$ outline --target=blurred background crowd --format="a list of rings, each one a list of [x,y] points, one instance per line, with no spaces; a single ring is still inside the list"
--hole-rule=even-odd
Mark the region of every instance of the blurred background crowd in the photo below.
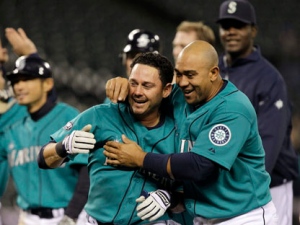
[[[218,15],[218,11],[221,0],[204,0],[200,1],[188,0],[145,0],[135,1],[113,0],[78,0],[74,1],[68,0],[61,1],[57,0],[0,0],[0,21],[3,45],[7,46],[3,33],[5,27],[22,27],[37,46],[40,55],[49,61],[53,68],[56,85],[60,98],[81,110],[83,110],[92,105],[102,102],[104,98],[104,86],[107,79],[116,76],[124,76],[125,72],[119,56],[126,43],[126,38],[129,32],[135,28],[146,29],[159,35],[163,54],[172,60],[172,42],[178,25],[182,20],[203,21],[213,29],[217,37],[218,27],[215,21]],[[286,80],[290,94],[296,109],[300,112],[300,93],[297,89],[300,83],[300,66],[299,62],[300,54],[299,48],[300,28],[298,13],[300,9],[300,0],[272,1],[251,0],[252,4],[256,7],[259,32],[255,42],[261,46],[263,54],[280,70]],[[13,67],[15,55],[11,55],[10,64],[6,65],[8,69]],[[222,51],[217,38],[216,49]]]

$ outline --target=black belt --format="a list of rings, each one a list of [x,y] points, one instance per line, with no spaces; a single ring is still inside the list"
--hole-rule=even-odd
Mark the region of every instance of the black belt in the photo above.
[[[112,223],[101,223],[103,222],[96,221],[98,225],[115,225]]]
[[[39,216],[40,218],[44,218],[47,219],[54,218],[53,213],[53,208],[33,208],[31,209],[25,210],[32,214]]]

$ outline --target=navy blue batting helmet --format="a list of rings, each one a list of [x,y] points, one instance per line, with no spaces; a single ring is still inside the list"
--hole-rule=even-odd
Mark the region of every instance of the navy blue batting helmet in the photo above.
[[[7,79],[11,81],[18,77],[20,75],[26,76],[34,78],[47,78],[52,77],[52,72],[49,63],[38,56],[20,56],[16,61],[14,70],[8,73],[7,74]]]
[[[159,52],[160,44],[159,36],[149,31],[138,29],[134,29],[136,30],[131,31],[128,36],[127,39],[127,43],[123,50],[124,53],[137,52],[135,53],[148,52],[152,52],[156,51]]]

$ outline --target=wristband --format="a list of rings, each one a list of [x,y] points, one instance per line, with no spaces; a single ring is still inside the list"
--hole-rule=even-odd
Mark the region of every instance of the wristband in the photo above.
[[[68,156],[68,154],[66,150],[62,144],[62,142],[58,142],[55,147],[55,148],[57,155],[61,157],[62,158],[64,158]]]

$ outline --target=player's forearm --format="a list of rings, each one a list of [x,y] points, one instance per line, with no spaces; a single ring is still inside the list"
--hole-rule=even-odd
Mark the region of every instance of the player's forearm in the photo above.
[[[185,153],[165,154],[147,153],[143,164],[143,168],[159,175],[165,177],[178,180],[188,180],[196,182],[201,182],[207,179],[211,176],[213,177],[218,171],[219,167],[216,163],[200,155],[190,152]]]
[[[57,144],[59,143],[50,143],[45,146],[42,149],[39,154],[38,161],[39,167],[44,169],[48,167],[49,168],[56,168],[60,166],[63,163],[66,156],[60,155],[59,154],[57,151]]]
[[[169,154],[161,154],[151,153],[147,153],[143,161],[143,165],[142,167],[163,177],[172,178],[173,180],[173,174],[172,176],[171,169],[169,159],[171,155]]]

